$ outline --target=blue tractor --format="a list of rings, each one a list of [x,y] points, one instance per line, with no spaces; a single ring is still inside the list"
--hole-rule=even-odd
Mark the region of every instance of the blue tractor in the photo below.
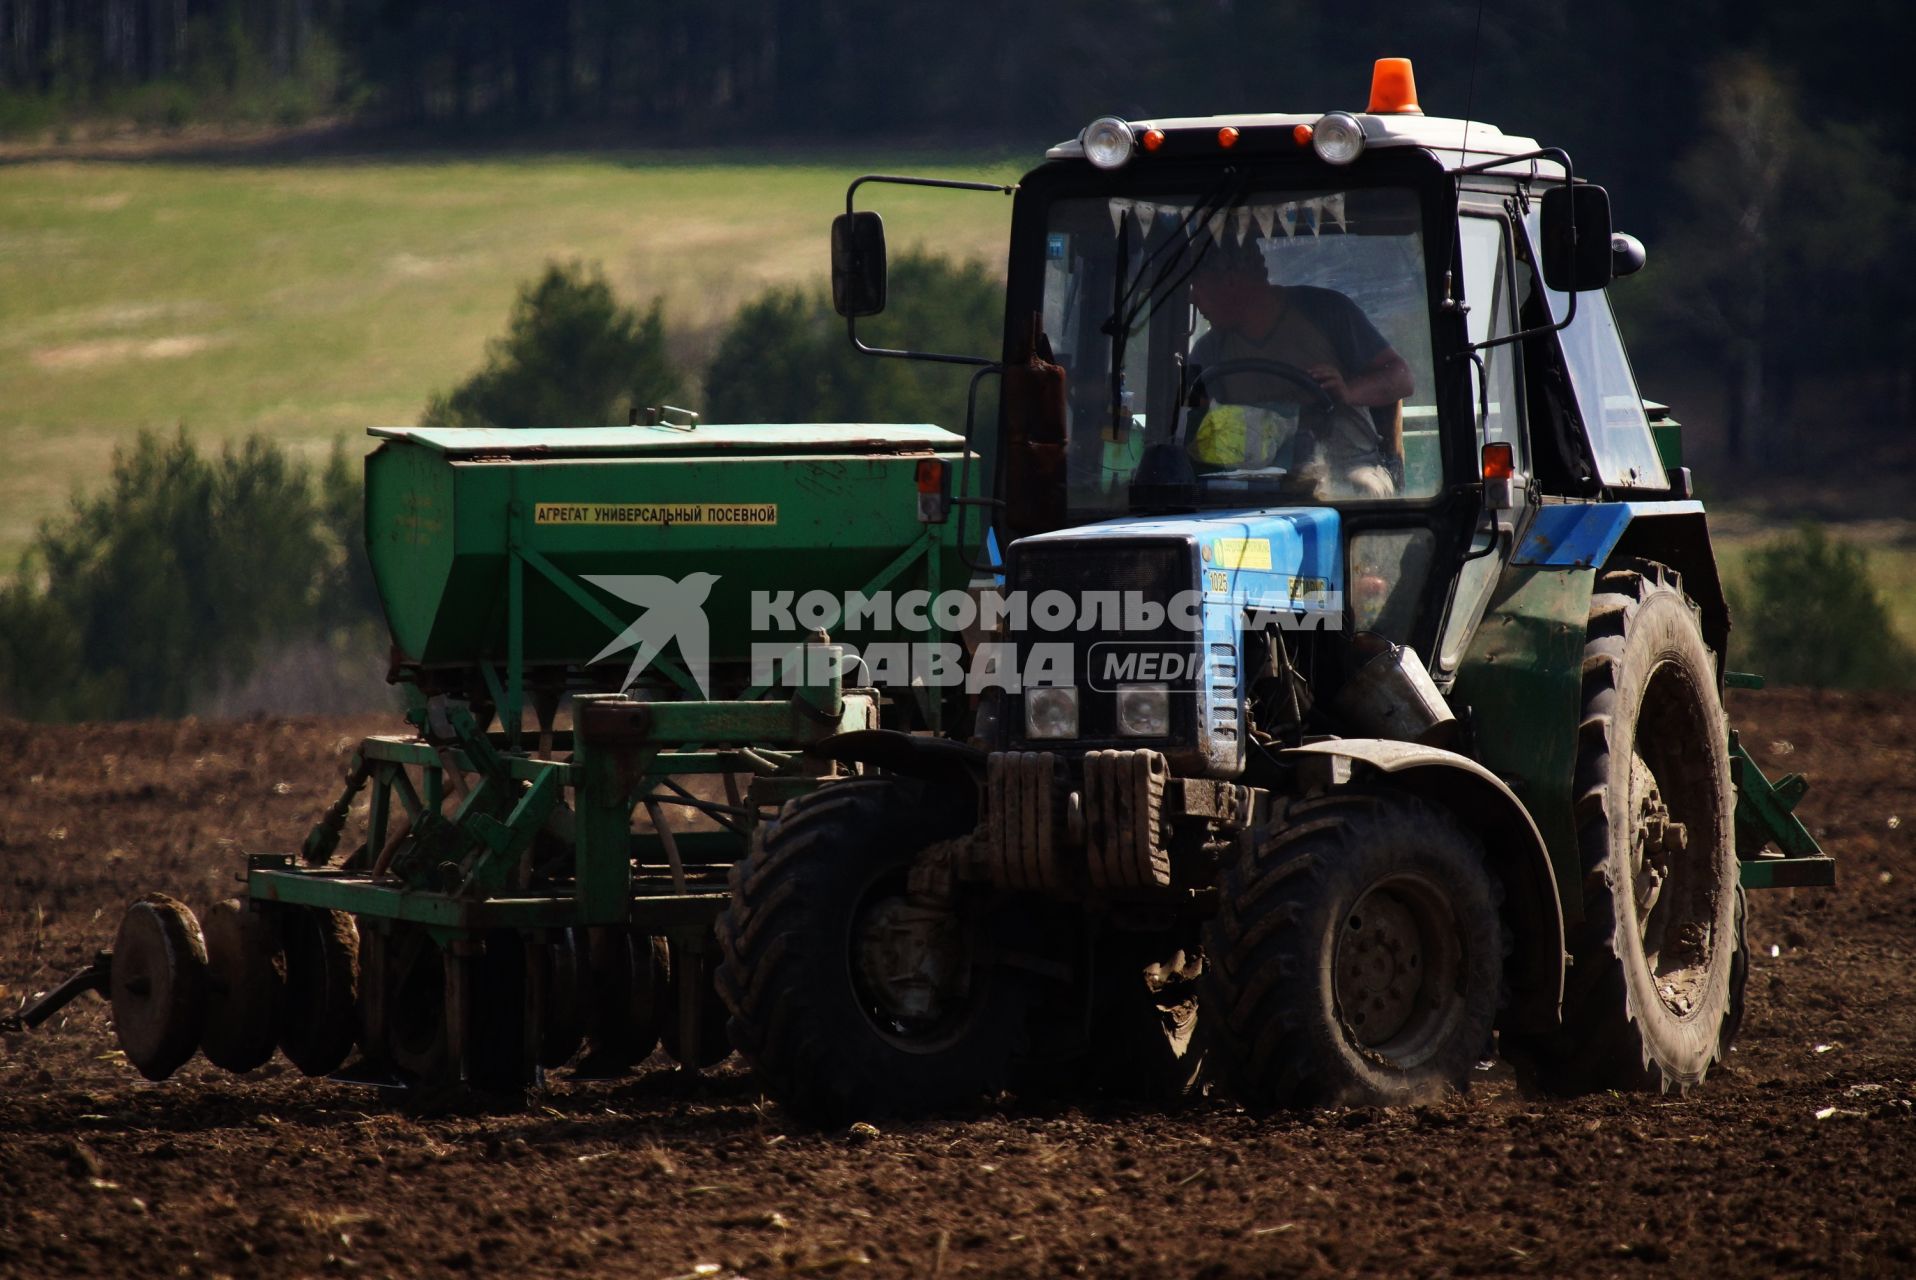
[[[819,1120],[943,1109],[1000,1089],[1082,1088],[1169,1101],[1212,1079],[1252,1107],[1409,1101],[1460,1086],[1495,1053],[1541,1091],[1686,1090],[1701,1083],[1736,1035],[1746,987],[1745,889],[1831,883],[1833,866],[1791,814],[1801,780],[1769,784],[1738,746],[1722,704],[1731,620],[1674,421],[1638,392],[1605,289],[1643,264],[1642,246],[1612,229],[1606,192],[1575,177],[1569,155],[1479,122],[1423,115],[1403,60],[1384,59],[1366,111],[1094,122],[1006,192],[1014,193],[1004,349],[972,383],[999,378],[995,430],[967,422],[976,465],[944,504],[978,567],[963,734],[847,733],[813,749],[854,775],[790,802],[732,874],[717,980],[733,1040],[788,1109]],[[833,230],[835,299],[851,330],[885,305],[884,225],[853,205],[863,184],[930,180],[860,178]],[[974,678],[987,652],[1016,678]]]

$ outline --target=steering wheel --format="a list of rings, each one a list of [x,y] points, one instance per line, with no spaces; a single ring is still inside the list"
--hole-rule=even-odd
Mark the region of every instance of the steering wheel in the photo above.
[[[1336,403],[1315,379],[1303,368],[1281,361],[1255,357],[1246,357],[1221,361],[1200,369],[1196,382],[1202,384],[1212,377],[1221,377],[1239,373],[1256,372],[1278,377],[1297,385],[1311,393],[1309,399],[1311,407],[1327,412],[1336,409]],[[1218,398],[1213,394],[1212,398],[1215,403]]]

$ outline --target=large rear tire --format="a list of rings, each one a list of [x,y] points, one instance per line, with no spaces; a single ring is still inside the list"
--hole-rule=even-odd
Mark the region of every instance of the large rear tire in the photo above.
[[[1442,812],[1396,792],[1343,792],[1295,805],[1282,825],[1246,850],[1221,876],[1218,913],[1207,929],[1201,1003],[1232,1092],[1253,1111],[1286,1106],[1407,1103],[1468,1086],[1469,1073],[1488,1047],[1499,996],[1504,947],[1496,893],[1481,843]]]
[[[1740,935],[1727,730],[1717,690],[1715,664],[1677,577],[1661,565],[1646,563],[1604,572],[1593,600],[1583,664],[1583,705],[1576,770],[1576,813],[1583,872],[1583,917],[1566,931],[1571,956],[1561,1025],[1557,1032],[1507,1041],[1527,1080],[1548,1092],[1570,1094],[1612,1089],[1683,1091],[1701,1083],[1734,1034],[1738,1002],[1733,988]]]
[[[772,1096],[807,1122],[830,1124],[864,1116],[925,1114],[958,1107],[1001,1088],[1021,1027],[1022,995],[1007,971],[981,962],[984,921],[976,914],[911,898],[907,874],[921,849],[970,831],[974,818],[961,797],[910,779],[861,779],[831,785],[790,803],[731,877],[732,899],[717,925],[722,954],[717,986],[731,1014],[730,1040],[750,1062]]]

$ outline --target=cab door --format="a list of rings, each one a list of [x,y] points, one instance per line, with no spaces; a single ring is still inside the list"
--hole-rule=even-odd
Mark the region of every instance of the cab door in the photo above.
[[[1506,211],[1499,205],[1466,203],[1459,214],[1459,247],[1468,339],[1473,347],[1517,331],[1512,230]],[[1522,505],[1515,511],[1482,514],[1462,565],[1458,565],[1430,668],[1441,683],[1446,683],[1462,659],[1533,502],[1529,487],[1521,490]],[[1499,443],[1510,446],[1518,477],[1530,476],[1519,343],[1502,343],[1475,350],[1470,360],[1471,409],[1475,420],[1476,454],[1481,459],[1485,445]]]

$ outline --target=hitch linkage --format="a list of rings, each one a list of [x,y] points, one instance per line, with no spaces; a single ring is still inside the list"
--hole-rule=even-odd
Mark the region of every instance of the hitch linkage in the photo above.
[[[91,991],[106,997],[110,989],[112,951],[100,951],[89,965],[53,989],[30,1001],[13,1015],[0,1015],[0,1031],[12,1032],[36,1028],[83,993]]]

